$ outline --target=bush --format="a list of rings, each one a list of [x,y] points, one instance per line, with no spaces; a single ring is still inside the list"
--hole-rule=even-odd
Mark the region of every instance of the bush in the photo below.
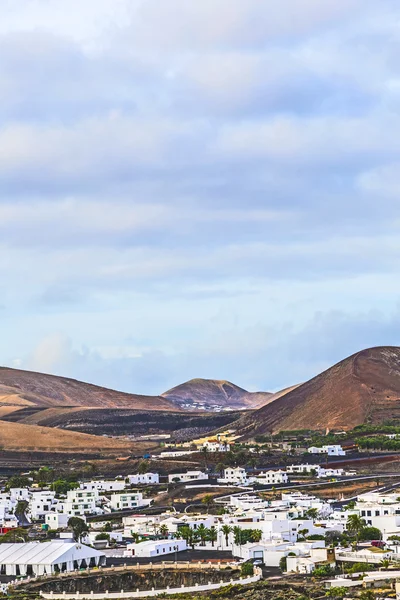
[[[250,562],[246,562],[241,564],[241,576],[246,577],[252,576],[254,573],[254,565]]]

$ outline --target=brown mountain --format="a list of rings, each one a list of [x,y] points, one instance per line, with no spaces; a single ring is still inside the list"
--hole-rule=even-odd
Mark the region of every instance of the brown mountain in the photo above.
[[[251,408],[261,404],[261,402],[266,402],[271,394],[265,392],[251,393],[227,381],[221,380],[197,379],[193,379],[164,392],[161,396],[171,401],[180,406],[185,405],[190,405],[203,406],[207,408],[214,406],[236,409],[245,408]]]
[[[7,368],[0,368],[0,405],[52,407],[80,406],[102,408],[123,408],[157,410],[180,410],[175,404],[166,398],[158,396],[147,396],[125,393],[78,381],[73,379],[45,374]]]
[[[376,423],[400,418],[400,347],[376,347],[359,352],[342,361],[310,380],[241,419],[236,423],[240,431],[247,436],[282,430],[309,429],[348,429],[367,422]]]

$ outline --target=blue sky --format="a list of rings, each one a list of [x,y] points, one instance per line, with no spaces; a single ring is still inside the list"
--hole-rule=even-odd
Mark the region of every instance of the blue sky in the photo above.
[[[355,351],[373,345],[400,345],[400,4],[391,0],[68,0],[3,0],[0,7],[0,364],[60,374],[132,392],[157,393],[192,377],[225,378],[251,390],[274,390],[308,378]]]

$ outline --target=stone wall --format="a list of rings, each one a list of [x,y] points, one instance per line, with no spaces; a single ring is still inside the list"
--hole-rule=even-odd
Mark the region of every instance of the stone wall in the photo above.
[[[107,574],[101,573],[79,574],[69,577],[55,578],[33,582],[23,587],[28,591],[32,591],[58,594],[63,592],[70,593],[102,593],[106,591],[113,592],[136,590],[164,589],[168,587],[175,588],[183,586],[189,587],[197,584],[204,585],[210,583],[218,583],[222,580],[227,582],[232,578],[236,579],[240,578],[240,571],[236,569],[197,569],[189,568],[176,570],[167,567],[163,569],[158,569],[141,571],[137,570],[127,570]]]

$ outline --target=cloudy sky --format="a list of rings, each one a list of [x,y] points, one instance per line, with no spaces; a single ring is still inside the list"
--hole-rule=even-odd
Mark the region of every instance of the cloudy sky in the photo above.
[[[191,377],[225,378],[251,390],[273,390],[305,379],[356,350],[373,345],[400,344],[400,3],[392,0],[0,0],[0,364],[74,377],[128,391],[156,394]]]

